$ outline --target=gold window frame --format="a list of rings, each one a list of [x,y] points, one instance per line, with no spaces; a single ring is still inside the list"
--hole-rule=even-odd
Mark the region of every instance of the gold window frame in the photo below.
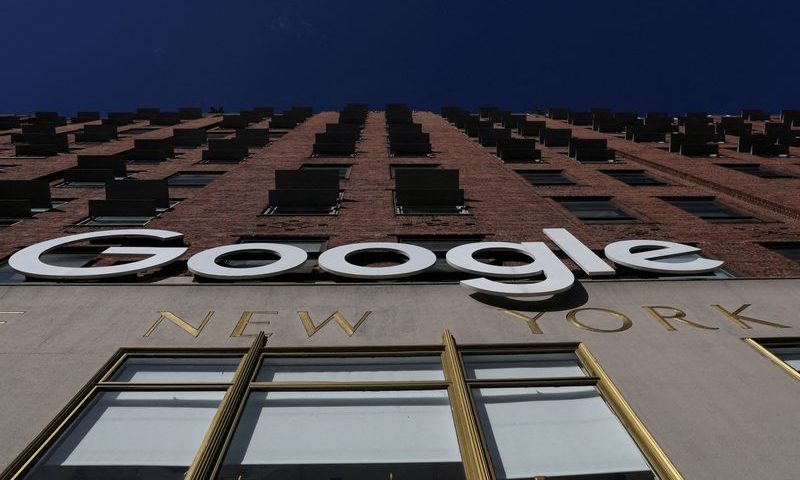
[[[782,369],[790,376],[796,380],[800,381],[800,373],[770,350],[771,347],[796,347],[800,348],[800,338],[794,337],[775,337],[771,338],[743,338],[744,342],[748,344],[763,356]]]
[[[398,390],[422,390],[439,389],[447,391],[466,480],[496,480],[483,430],[470,389],[476,387],[561,386],[594,386],[633,439],[659,480],[684,480],[682,476],[622,396],[619,391],[594,357],[583,343],[459,345],[449,331],[444,331],[442,344],[437,346],[303,347],[266,348],[266,337],[262,331],[248,348],[164,347],[159,348],[121,347],[45,428],[0,475],[0,480],[17,480],[23,478],[81,413],[99,391],[162,391],[166,390],[225,391],[224,395],[191,465],[184,476],[185,480],[209,480],[217,477],[251,391]],[[256,382],[255,378],[263,359],[269,357],[331,358],[364,357],[440,356],[445,380],[339,382]],[[110,380],[129,357],[174,357],[202,357],[242,356],[232,381],[223,383],[115,382]],[[467,379],[463,354],[502,354],[574,353],[586,375],[581,377],[562,377],[527,379]]]

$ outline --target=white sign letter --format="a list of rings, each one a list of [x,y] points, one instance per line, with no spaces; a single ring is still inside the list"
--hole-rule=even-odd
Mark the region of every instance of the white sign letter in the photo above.
[[[479,242],[456,247],[447,252],[447,263],[454,268],[474,274],[508,278],[522,278],[544,274],[546,279],[532,283],[508,283],[498,282],[483,278],[462,281],[461,285],[487,294],[516,297],[547,296],[568,290],[574,284],[574,275],[543,242],[524,243],[492,242]],[[531,263],[519,266],[496,266],[475,260],[474,255],[483,250],[509,250],[519,252],[531,258]]]
[[[209,249],[193,255],[188,261],[188,268],[193,274],[216,279],[252,279],[272,276],[288,272],[302,266],[307,259],[307,253],[300,248],[291,245],[268,243],[247,243],[242,244],[223,246]],[[266,265],[244,268],[228,267],[217,264],[216,260],[221,257],[236,252],[257,252],[264,251],[277,254],[280,258],[276,261]]]
[[[709,272],[721,266],[724,262],[701,257],[695,258],[678,263],[656,260],[701,251],[698,248],[683,244],[668,241],[648,240],[627,240],[612,243],[606,246],[604,251],[607,258],[620,265],[640,270],[661,273],[689,274]]]
[[[436,255],[429,250],[415,245],[399,243],[368,242],[340,246],[326,251],[321,254],[318,260],[319,267],[328,272],[345,277],[367,279],[388,279],[404,277],[419,273],[431,267],[436,261]],[[371,250],[387,250],[399,253],[408,259],[405,263],[397,265],[382,267],[369,267],[354,265],[348,261],[347,257],[358,252],[368,251]]]
[[[17,252],[9,258],[8,264],[15,270],[27,276],[48,279],[99,279],[127,275],[166,265],[175,261],[188,249],[184,247],[109,247],[100,254],[119,255],[147,255],[148,258],[121,265],[94,267],[66,267],[50,265],[42,261],[40,257],[49,251],[68,244],[86,240],[122,237],[141,237],[168,240],[181,239],[183,234],[171,231],[150,229],[123,229],[117,230],[98,231],[61,237],[32,245]]]

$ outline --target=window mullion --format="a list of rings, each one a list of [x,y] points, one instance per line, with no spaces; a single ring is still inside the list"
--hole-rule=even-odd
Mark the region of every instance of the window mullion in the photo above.
[[[185,480],[205,480],[210,479],[216,469],[225,439],[241,404],[245,399],[249,383],[259,364],[266,337],[263,331],[258,334],[244,358],[237,371],[230,388],[224,397],[198,452],[185,476]]]
[[[459,360],[456,344],[448,329],[444,331],[443,338],[444,348],[443,357],[443,367],[446,378],[450,384],[449,390],[453,414],[459,443],[461,450],[467,480],[488,480],[492,478],[487,460],[483,450],[476,421],[472,414],[471,403],[468,388],[465,381],[463,369]]]

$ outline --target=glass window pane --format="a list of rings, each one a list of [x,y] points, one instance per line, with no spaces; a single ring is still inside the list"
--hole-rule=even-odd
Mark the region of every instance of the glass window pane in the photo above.
[[[800,243],[790,243],[772,244],[766,243],[764,246],[792,260],[800,262]]]
[[[580,219],[585,220],[634,220],[635,218],[628,214],[612,201],[608,200],[589,200],[567,199],[555,199],[564,207]]]
[[[462,479],[464,475],[447,393],[444,389],[415,391],[281,392],[255,392],[250,395],[218,478],[280,478],[327,479],[331,478]]]
[[[639,474],[628,478],[654,478],[646,461],[620,422],[612,413],[594,387],[554,387],[532,388],[515,388],[473,389],[473,394],[497,477],[501,479],[526,478],[540,476],[560,478],[560,476],[620,473]]]
[[[240,243],[274,243],[291,245],[302,249],[307,253],[320,253],[327,240],[328,239],[322,238],[317,239],[313,238],[304,239],[298,238],[253,237],[240,239]]]
[[[338,165],[328,164],[326,165],[305,165],[301,166],[301,170],[332,170],[337,171],[338,175],[340,179],[347,179],[351,165]]]
[[[80,252],[58,253],[46,253],[41,256],[41,260],[46,263],[51,265],[67,267],[82,267],[87,265],[96,259],[97,255],[101,250],[95,252]],[[0,263],[0,283],[21,283],[25,281],[25,276],[17,272],[8,265],[7,261]]]
[[[157,357],[132,357],[125,360],[124,364],[116,371],[111,380],[117,382],[130,382],[134,383],[151,382],[171,383],[182,382],[224,383],[232,381],[240,361],[240,357],[171,358]]]
[[[440,357],[429,356],[425,357],[390,357],[314,358],[270,357],[264,359],[255,381],[263,382],[303,382],[318,381],[341,382],[384,381],[407,381],[444,380]]]
[[[153,217],[133,216],[99,216],[97,217],[92,217],[84,220],[78,223],[80,225],[103,226],[143,226],[148,222],[153,219]]]
[[[577,377],[583,377],[587,374],[581,369],[578,359],[573,353],[556,353],[552,354],[500,354],[496,355],[482,354],[465,354],[463,357],[467,378],[474,379],[497,379],[530,378]]]
[[[563,175],[562,171],[551,171],[541,170],[539,171],[517,171],[517,173],[533,185],[574,185],[573,181]]]
[[[224,395],[223,391],[169,391],[157,392],[132,391],[128,392],[105,392],[98,394],[68,430],[37,464],[25,478],[41,480],[79,479],[182,479],[193,459]]]
[[[184,172],[175,174],[168,178],[168,185],[177,187],[182,186],[204,186],[209,184],[216,178],[222,175],[222,173],[216,172]]]
[[[789,365],[796,370],[800,371],[800,347],[773,347],[769,349],[769,350],[778,357]]]
[[[660,278],[734,278],[734,275],[730,272],[721,267],[712,271],[701,274],[687,275],[664,275]],[[696,253],[688,253],[684,254],[667,257],[658,258],[657,261],[665,263],[682,263],[687,262],[701,258],[706,258]]]

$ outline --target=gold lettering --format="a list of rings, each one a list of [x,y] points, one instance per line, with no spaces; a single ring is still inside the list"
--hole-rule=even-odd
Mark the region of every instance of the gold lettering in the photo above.
[[[4,314],[15,315],[23,315],[27,312],[25,311],[0,311],[0,315]],[[0,321],[0,325],[4,325],[7,324],[7,321],[1,320]]]
[[[516,311],[510,310],[503,310],[503,312],[512,316],[520,319],[526,322],[530,329],[533,334],[543,334],[543,332],[538,325],[538,319],[546,312],[540,312],[532,317],[522,313]]]
[[[718,330],[718,327],[707,326],[685,318],[686,314],[684,311],[678,308],[670,306],[643,306],[642,308],[652,315],[667,331],[674,331],[678,330],[667,320],[672,319],[700,329]],[[667,315],[658,311],[658,309],[667,309],[672,310],[672,315]]]
[[[588,331],[610,333],[623,331],[631,328],[632,322],[629,317],[621,313],[609,309],[601,308],[586,307],[572,310],[567,313],[566,317],[568,321],[577,327]],[[607,313],[612,316],[621,320],[622,324],[619,328],[613,329],[601,329],[589,326],[578,320],[577,313],[583,311],[597,311]]]
[[[332,320],[336,321],[342,330],[344,330],[350,337],[354,335],[357,330],[367,319],[372,312],[367,310],[353,327],[348,320],[338,311],[335,312],[317,326],[313,322],[308,312],[309,311],[298,311],[298,314],[309,338],[310,338]]]
[[[230,337],[256,337],[257,333],[244,334],[246,327],[250,324],[270,324],[270,321],[252,321],[252,317],[259,314],[266,315],[277,315],[279,311],[244,311],[233,331],[231,332]],[[268,339],[273,333],[265,333],[265,335]]]
[[[720,305],[714,304],[712,306],[717,308],[720,312],[737,325],[744,329],[751,329],[752,327],[745,322],[758,323],[776,328],[793,328],[789,326],[742,315],[739,314],[752,304],[744,304],[740,307],[732,312],[728,311]]]
[[[186,332],[196,338],[203,330],[214,313],[214,311],[209,311],[201,322],[200,326],[196,328],[178,316],[168,311],[159,311],[160,316],[144,335],[144,337],[150,337],[156,329],[164,320],[168,320]]]

